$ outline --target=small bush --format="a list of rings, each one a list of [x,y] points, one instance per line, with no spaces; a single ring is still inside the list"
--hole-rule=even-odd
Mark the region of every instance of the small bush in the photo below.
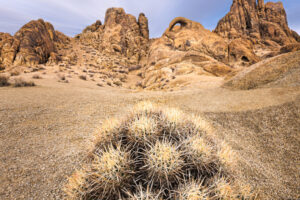
[[[78,77],[82,80],[87,80],[87,79],[85,75],[81,75]]]
[[[36,74],[31,77],[34,79],[42,79],[42,77],[40,75]]]
[[[58,78],[59,78],[58,82],[65,83],[69,83],[69,81],[67,80],[65,75],[63,74],[58,74]]]
[[[16,71],[13,71],[9,74],[12,76],[16,76],[20,75],[20,72]]]
[[[0,75],[0,87],[8,86],[11,84],[7,81],[9,81],[9,78],[6,76]]]
[[[33,81],[27,81],[21,78],[18,78],[14,80],[13,86],[16,87],[32,87],[36,85]]]
[[[113,84],[115,84],[117,86],[122,86],[122,83],[119,81],[114,81]]]
[[[129,67],[128,71],[129,69],[129,72],[141,69],[141,66],[139,65],[134,66]]]

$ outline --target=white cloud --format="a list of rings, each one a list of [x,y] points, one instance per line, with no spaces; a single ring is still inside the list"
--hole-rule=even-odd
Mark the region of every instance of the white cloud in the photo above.
[[[224,16],[229,9],[232,0],[176,0],[0,0],[0,20],[0,31],[13,33],[30,20],[35,19],[42,18],[50,22],[59,30],[69,35],[74,35],[80,32],[88,25],[94,23],[97,19],[104,20],[106,9],[112,7],[123,7],[127,13],[132,14],[137,17],[140,12],[145,13],[149,20],[150,33],[152,37],[157,37],[161,35],[168,26],[171,20],[178,16],[183,16],[202,23],[206,28],[213,29],[220,18]],[[286,5],[290,7],[287,13],[295,13],[291,15],[291,27],[298,32],[300,31],[298,16],[298,12],[293,12],[295,6],[289,6],[286,1]],[[300,0],[290,0],[295,2]]]

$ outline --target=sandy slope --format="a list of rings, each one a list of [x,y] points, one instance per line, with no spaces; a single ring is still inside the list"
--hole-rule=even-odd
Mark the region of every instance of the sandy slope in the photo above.
[[[299,170],[296,166],[299,149],[299,134],[300,130],[299,113],[300,88],[265,88],[248,91],[235,91],[219,88],[218,84],[213,87],[206,88],[202,85],[194,89],[190,87],[174,92],[141,92],[109,87],[99,87],[92,81],[86,81],[70,78],[70,83],[59,83],[56,76],[44,75],[44,79],[34,81],[39,85],[33,88],[0,88],[0,199],[62,199],[61,187],[72,170],[79,165],[90,145],[94,135],[103,121],[112,116],[119,117],[126,113],[130,106],[141,100],[148,99],[163,104],[179,107],[189,113],[204,114],[215,126],[217,130],[217,136],[226,140],[236,149],[241,157],[241,165],[239,169],[244,173],[241,177],[249,180],[251,184],[260,186],[265,194],[271,198],[296,198],[299,193]]]

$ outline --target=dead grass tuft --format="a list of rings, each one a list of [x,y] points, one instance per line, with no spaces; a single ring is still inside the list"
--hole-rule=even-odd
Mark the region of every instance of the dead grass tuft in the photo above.
[[[42,79],[42,77],[40,75],[36,74],[31,77],[34,79]]]
[[[9,86],[10,85],[9,80],[10,79],[6,76],[1,75],[0,78],[0,87]]]
[[[22,78],[16,78],[15,80],[14,78],[13,86],[16,87],[32,87],[37,85],[32,81],[27,81]]]
[[[12,76],[16,76],[20,75],[20,72],[18,71],[13,71],[9,74]]]
[[[87,80],[87,77],[85,75],[81,75],[78,77],[82,80]]]

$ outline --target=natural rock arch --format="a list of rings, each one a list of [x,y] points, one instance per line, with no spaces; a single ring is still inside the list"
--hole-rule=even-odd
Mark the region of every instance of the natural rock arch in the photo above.
[[[189,27],[190,23],[190,20],[186,18],[182,17],[178,17],[173,20],[172,21],[169,26],[168,31],[172,31],[175,26],[175,25],[180,24],[181,27]]]

